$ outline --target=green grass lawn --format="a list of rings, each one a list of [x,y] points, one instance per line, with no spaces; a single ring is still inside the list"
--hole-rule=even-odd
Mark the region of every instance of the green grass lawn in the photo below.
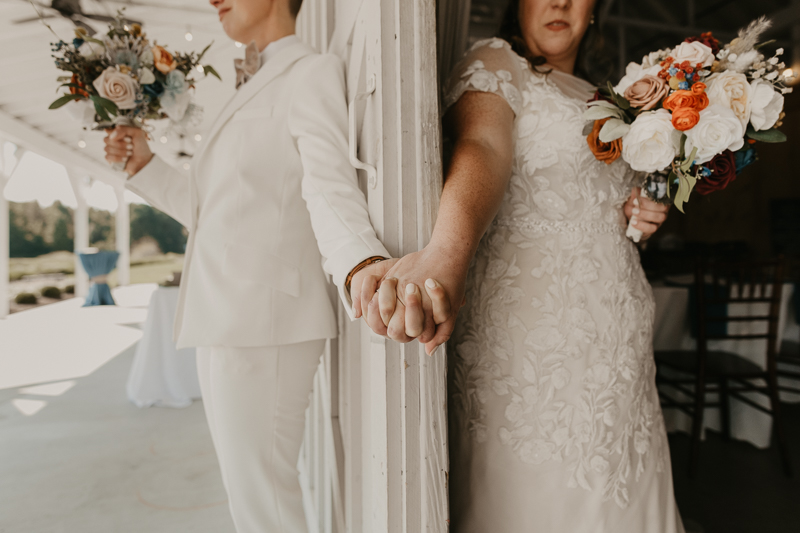
[[[28,275],[58,273],[73,274],[75,263],[74,253],[66,252],[57,252],[34,258],[10,258],[10,280],[14,281]],[[182,270],[183,266],[184,256],[170,253],[146,258],[131,262],[131,283],[159,283],[165,281],[173,272]],[[115,287],[117,275],[115,270],[109,277],[109,284]]]

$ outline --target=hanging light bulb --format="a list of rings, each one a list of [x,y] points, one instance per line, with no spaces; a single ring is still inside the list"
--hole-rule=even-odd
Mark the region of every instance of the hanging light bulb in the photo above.
[[[82,138],[78,143],[79,148],[83,149],[84,148],[88,145],[86,143]]]
[[[240,42],[235,42],[235,46],[238,48],[240,48],[244,45]]]
[[[192,41],[193,39],[193,35],[191,31],[190,27],[188,27],[185,35],[185,39],[188,41]]]
[[[202,140],[202,136],[200,134],[196,134],[194,137],[194,139],[198,142],[200,142]]]
[[[168,142],[168,138],[165,136],[161,136],[160,141],[162,143],[166,144]]]

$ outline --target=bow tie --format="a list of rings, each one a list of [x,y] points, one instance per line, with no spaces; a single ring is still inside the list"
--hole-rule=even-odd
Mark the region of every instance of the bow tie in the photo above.
[[[237,90],[245,83],[254,76],[260,66],[260,55],[255,41],[252,41],[246,46],[244,59],[238,58],[233,60],[236,73],[236,88]]]

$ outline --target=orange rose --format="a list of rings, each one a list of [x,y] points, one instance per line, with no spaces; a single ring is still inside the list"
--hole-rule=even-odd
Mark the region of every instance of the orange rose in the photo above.
[[[663,108],[672,111],[681,108],[695,108],[697,103],[695,96],[691,91],[685,90],[677,90],[667,97],[663,102]]]
[[[682,107],[674,110],[672,113],[672,123],[675,128],[680,131],[686,131],[694,127],[698,123],[700,116],[699,111],[693,108],[687,107]]]
[[[605,162],[607,164],[611,164],[621,156],[622,150],[622,143],[621,138],[608,143],[603,142],[599,140],[599,133],[608,118],[600,120],[595,120],[592,131],[587,138],[587,142],[592,152],[595,156],[597,160]]]
[[[154,64],[155,68],[164,74],[167,74],[176,68],[177,64],[172,55],[161,46],[156,45],[152,49],[154,60]]]
[[[699,82],[694,84],[691,88],[692,92],[697,100],[697,104],[694,108],[698,110],[696,111],[701,111],[709,106],[709,98],[705,92],[706,88],[706,84]]]
[[[77,74],[73,74],[71,78],[70,83],[77,85],[79,87],[70,87],[69,90],[71,94],[79,94],[84,97],[88,98],[89,96],[88,92],[84,90],[85,86],[82,82],[79,81]]]

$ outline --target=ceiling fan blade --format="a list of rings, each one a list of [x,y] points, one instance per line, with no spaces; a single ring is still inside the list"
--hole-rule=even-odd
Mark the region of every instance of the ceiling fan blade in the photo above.
[[[48,19],[57,18],[57,16],[55,15],[44,15],[40,17],[33,17],[22,19],[20,19],[12,21],[13,24],[21,24],[33,22],[38,21],[42,19]]]
[[[83,28],[89,32],[89,35],[94,35],[98,32],[94,28],[87,23],[80,19],[79,15],[74,15],[69,19],[78,27]]]

